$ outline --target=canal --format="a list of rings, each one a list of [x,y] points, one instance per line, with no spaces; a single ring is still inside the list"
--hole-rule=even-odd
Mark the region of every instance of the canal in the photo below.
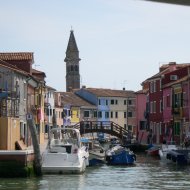
[[[92,167],[87,169],[85,173],[81,175],[46,175],[40,178],[14,179],[0,179],[0,189],[17,190],[21,189],[25,189],[46,190],[46,189],[59,190],[63,189],[66,190],[118,190],[127,189],[138,190],[143,189],[147,190],[151,189],[153,190],[157,189],[170,190],[185,190],[190,188],[190,166],[181,167],[170,164],[163,163],[158,159],[152,158],[147,156],[143,154],[137,154],[137,161],[135,166],[110,166],[104,165],[97,167]]]

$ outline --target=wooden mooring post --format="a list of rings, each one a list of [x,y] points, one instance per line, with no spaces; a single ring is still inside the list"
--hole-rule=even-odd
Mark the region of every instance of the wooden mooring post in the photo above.
[[[27,117],[27,123],[31,133],[32,140],[34,151],[34,171],[36,175],[37,176],[41,176],[42,174],[41,166],[42,162],[42,160],[40,152],[40,148],[37,136],[36,126],[33,118],[31,114],[28,114]]]

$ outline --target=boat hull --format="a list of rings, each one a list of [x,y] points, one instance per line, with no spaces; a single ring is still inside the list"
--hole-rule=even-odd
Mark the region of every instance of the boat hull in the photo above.
[[[112,165],[129,165],[134,164],[135,160],[136,162],[136,158],[135,154],[127,154],[126,151],[122,151],[121,153],[114,155],[107,155],[106,158],[107,164]]]
[[[153,147],[155,146],[152,147],[147,150],[147,154],[150,156],[159,156],[159,147]]]
[[[43,156],[42,169],[42,173],[47,174],[55,174],[74,173],[82,173],[85,171],[88,160],[85,159],[85,156],[79,155],[70,154],[64,153],[45,153]]]

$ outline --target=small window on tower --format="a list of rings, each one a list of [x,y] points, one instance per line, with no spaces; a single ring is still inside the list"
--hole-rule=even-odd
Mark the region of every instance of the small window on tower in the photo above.
[[[75,65],[75,71],[78,71],[78,67],[79,66]]]

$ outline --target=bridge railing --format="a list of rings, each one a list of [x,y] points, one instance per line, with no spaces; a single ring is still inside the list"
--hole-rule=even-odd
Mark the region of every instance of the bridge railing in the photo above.
[[[72,127],[80,129],[81,133],[81,134],[93,132],[102,132],[110,134],[114,136],[116,136],[120,138],[120,139],[124,141],[125,140],[131,140],[132,136],[132,133],[128,130],[125,129],[116,123],[111,121],[81,121]]]

